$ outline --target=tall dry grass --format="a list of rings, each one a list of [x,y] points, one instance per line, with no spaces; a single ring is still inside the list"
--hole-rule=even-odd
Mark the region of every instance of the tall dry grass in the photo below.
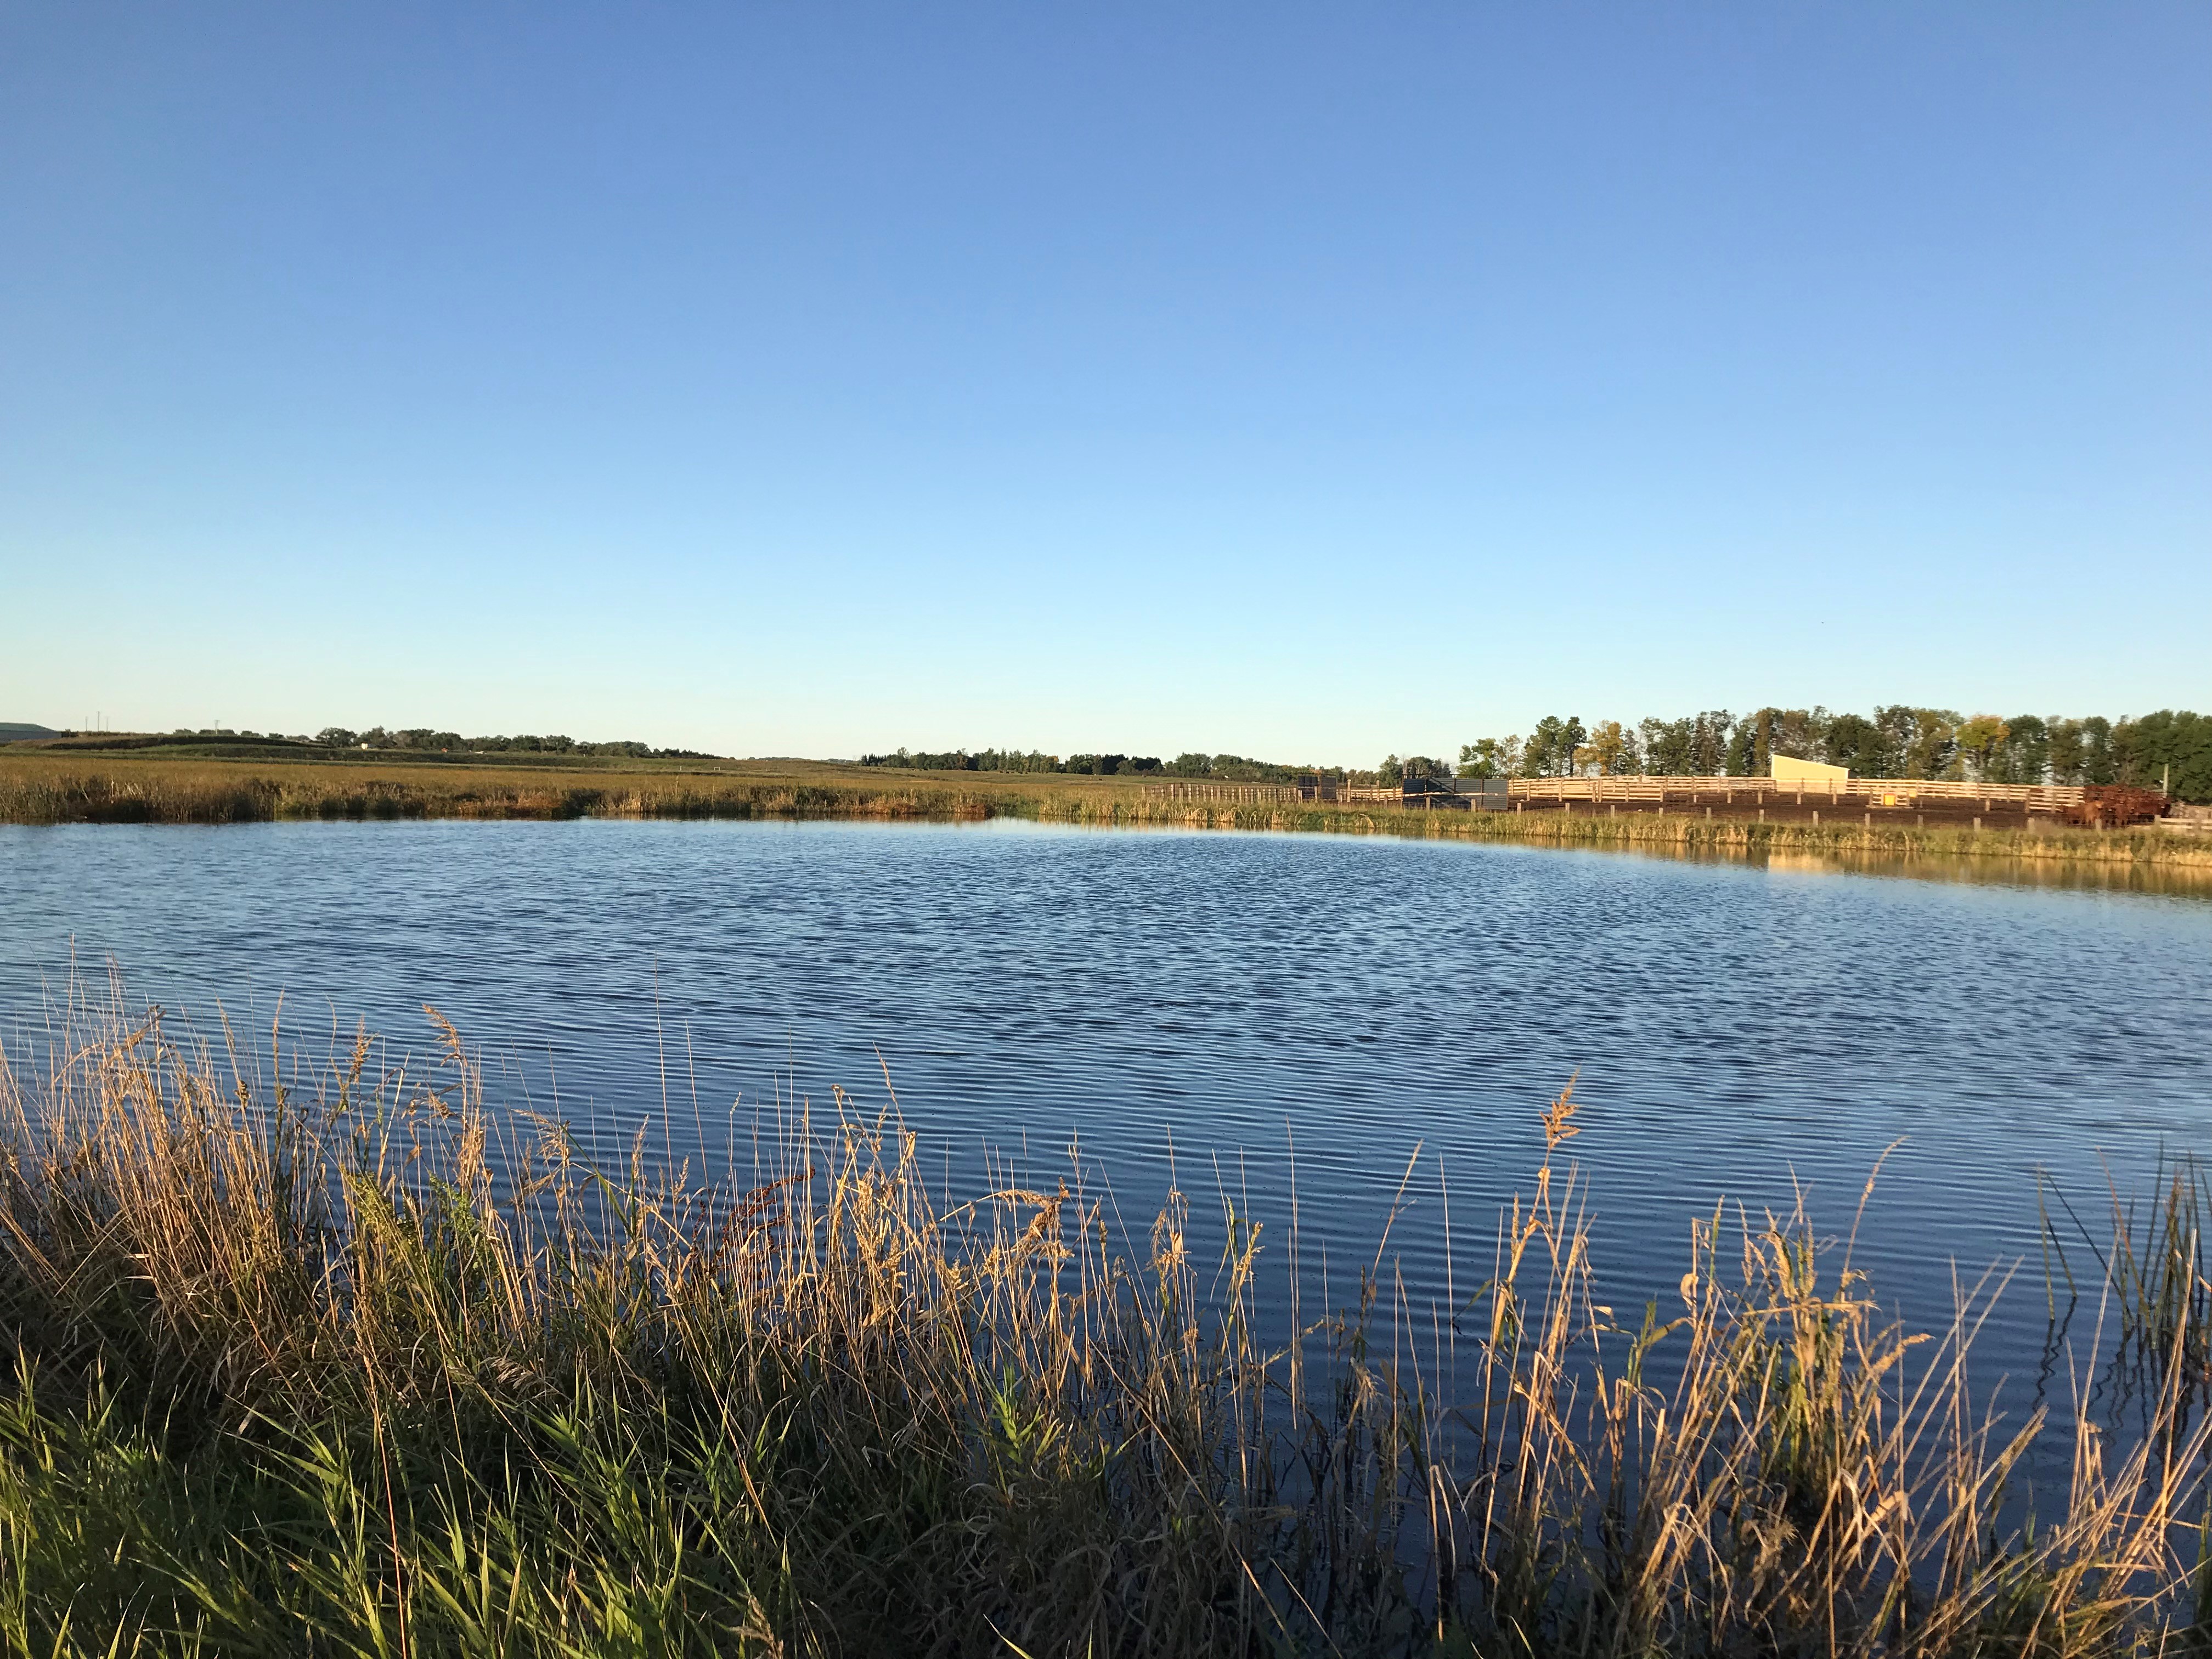
[[[560,819],[594,816],[678,817],[951,817],[982,815],[1000,797],[992,789],[940,780],[915,781],[850,768],[718,770],[641,764],[532,769],[515,766],[319,764],[125,757],[80,759],[50,755],[0,757],[0,822],[33,823],[222,823],[296,819],[487,818]],[[1088,798],[1080,788],[1046,793],[1079,802]]]
[[[1573,1164],[1571,1094],[1547,1113],[1547,1156],[1499,1225],[1480,1285],[1431,1324],[1395,1294],[1381,1245],[1355,1298],[1270,1346],[1259,1313],[1271,1253],[1233,1212],[1220,1260],[1197,1261],[1178,1195],[1134,1249],[1117,1248],[1106,1196],[1066,1186],[932,1198],[910,1135],[839,1100],[771,1128],[758,1181],[717,1184],[647,1158],[595,1164],[559,1122],[494,1111],[460,1036],[442,1022],[434,1063],[389,1066],[365,1034],[319,1058],[189,1037],[158,1013],[126,1022],[117,1001],[0,1079],[0,1302],[15,1352],[0,1410],[0,1636],[17,1652],[998,1654],[2113,1654],[2202,1650],[2189,1579],[2202,1555],[2206,1430],[2185,1327],[2134,1437],[2117,1442],[2080,1417],[2067,1488],[2028,1520],[2007,1492],[2045,1419],[2002,1420],[1970,1389],[1965,1358],[1989,1295],[1969,1295],[1945,1329],[1907,1333],[1798,1216],[1697,1223],[1674,1304],[1625,1318],[1602,1299]]]
[[[1675,814],[1421,811],[1330,804],[1206,805],[1152,795],[1147,777],[896,772],[827,762],[690,763],[627,762],[535,769],[522,765],[318,763],[126,757],[80,757],[49,753],[0,757],[0,823],[227,823],[297,819],[672,817],[675,818],[1025,818],[1080,823],[1435,836],[1729,856],[1802,854],[1826,859],[1989,865],[1996,860],[2031,869],[2142,872],[2198,885],[2212,878],[2212,840],[2156,832],[2038,831],[1767,823]]]

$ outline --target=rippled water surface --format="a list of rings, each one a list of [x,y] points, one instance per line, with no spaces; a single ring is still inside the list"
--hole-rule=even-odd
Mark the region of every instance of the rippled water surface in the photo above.
[[[875,1108],[891,1078],[905,1116],[958,1188],[994,1147],[1048,1182],[1077,1146],[1085,1171],[1110,1180],[1134,1233],[1176,1168],[1204,1206],[1224,1186],[1284,1237],[1294,1171],[1306,1257],[1329,1256],[1339,1290],[1374,1246],[1402,1180],[1405,1209],[1391,1236],[1417,1299],[1442,1291],[1447,1191],[1461,1289],[1486,1266],[1495,1204],[1526,1181],[1540,1150],[1539,1110],[1573,1076],[1599,1222],[1600,1260],[1627,1294],[1658,1294],[1681,1273],[1688,1217],[1720,1201],[1786,1206],[1796,1182],[1823,1221],[1846,1229],[1869,1171],[1895,1141],[1857,1247],[1879,1289],[1923,1310],[1948,1304],[1950,1269],[2025,1257],[2034,1303],[1995,1339],[2014,1369],[2034,1364],[2043,1331],[2033,1171],[2043,1165],[2087,1200],[2138,1176],[2159,1150],[2212,1148],[2212,904],[2201,898],[1875,878],[1806,870],[1431,842],[975,826],[576,823],[0,829],[0,1034],[20,1053],[70,969],[121,963],[133,997],[266,1027],[283,993],[287,1028],[303,1040],[362,1018],[397,1042],[427,1047],[426,1001],[484,1048],[494,1091],[621,1131],[667,1123],[678,1142],[744,1140],[757,1106],[842,1085]]]

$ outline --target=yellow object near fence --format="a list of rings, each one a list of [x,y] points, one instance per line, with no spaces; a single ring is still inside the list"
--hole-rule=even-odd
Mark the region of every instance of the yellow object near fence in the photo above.
[[[1771,757],[1771,777],[1778,782],[1787,781],[1801,788],[1809,784],[1827,787],[1848,783],[1850,775],[1847,768],[1778,755]]]

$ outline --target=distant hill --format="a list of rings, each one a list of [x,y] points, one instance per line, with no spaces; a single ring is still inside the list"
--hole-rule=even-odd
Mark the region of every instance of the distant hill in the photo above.
[[[56,731],[35,724],[0,722],[0,744],[33,739],[57,738],[63,734]]]

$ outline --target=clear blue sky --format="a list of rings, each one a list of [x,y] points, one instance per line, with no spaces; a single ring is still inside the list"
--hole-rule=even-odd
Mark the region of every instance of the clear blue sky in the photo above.
[[[750,755],[987,744],[1372,763],[1574,712],[1587,720],[1729,707],[1911,701],[2011,714],[2212,704],[2212,7],[2179,5],[1222,6],[14,5],[0,29],[0,720],[311,730],[330,722],[629,736]]]

